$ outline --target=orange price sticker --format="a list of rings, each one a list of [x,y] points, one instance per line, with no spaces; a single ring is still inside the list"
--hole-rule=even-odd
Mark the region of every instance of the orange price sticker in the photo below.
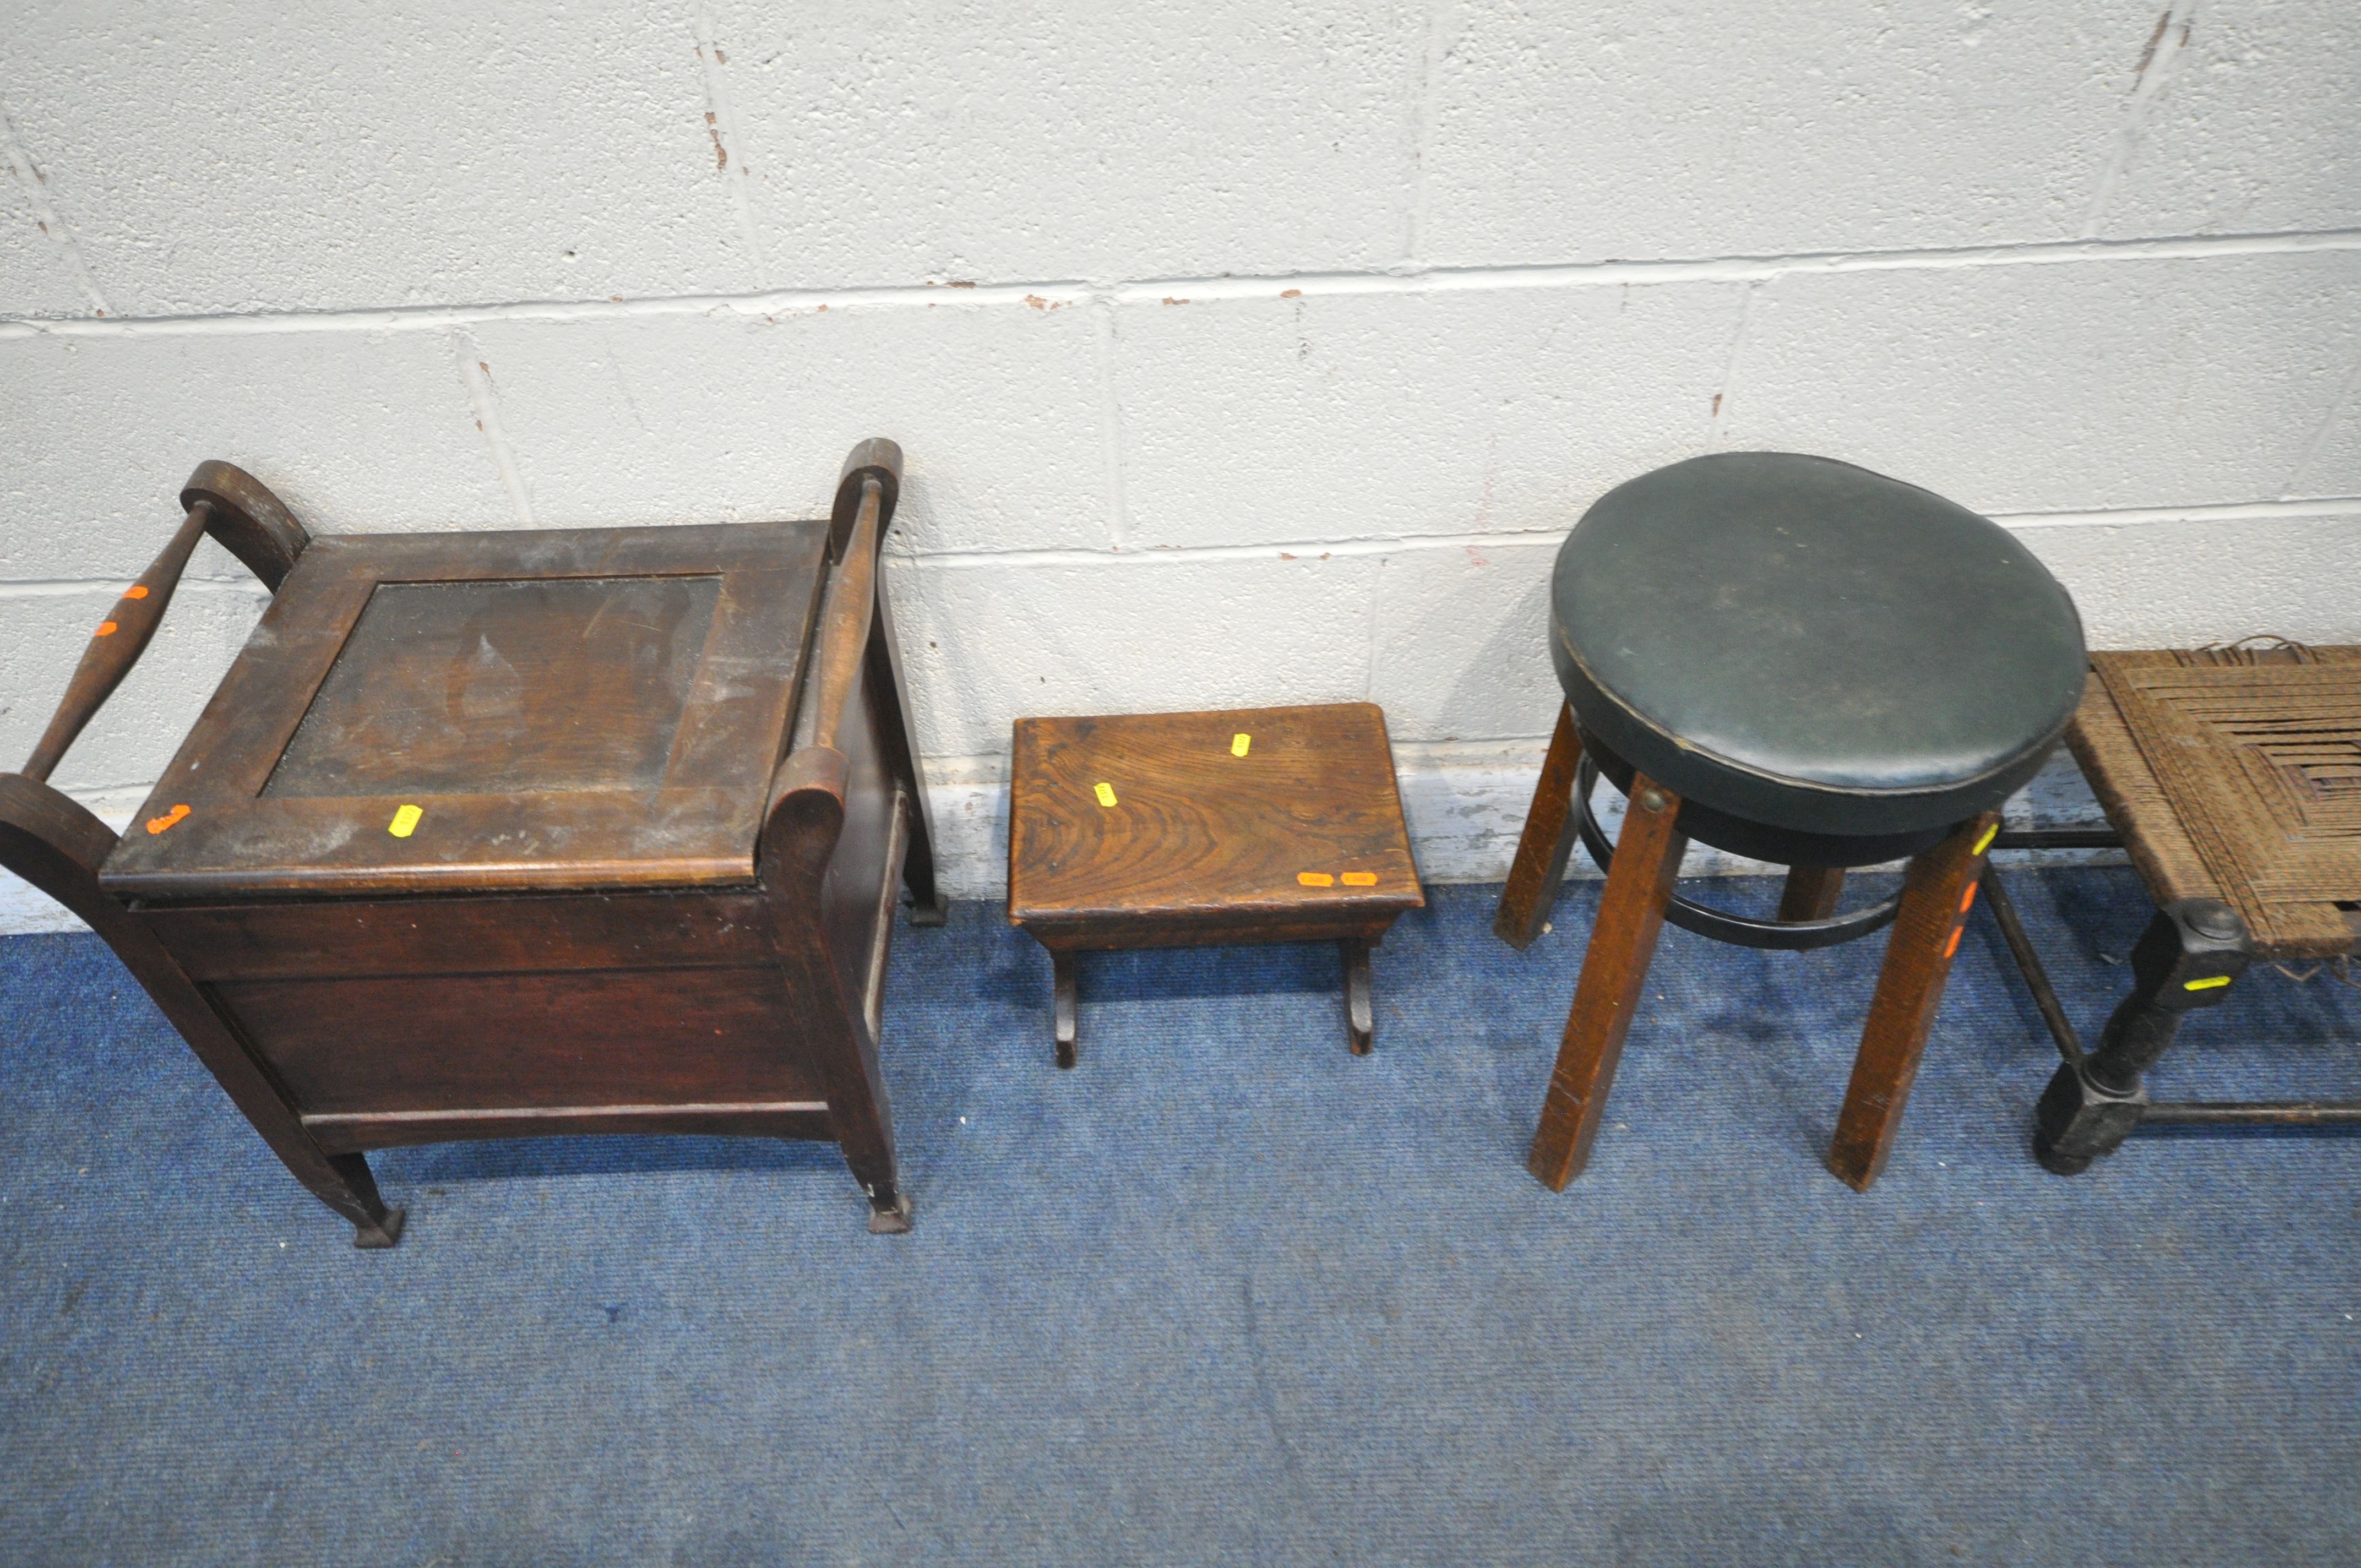
[[[1335,879],[1330,873],[1315,872],[1302,872],[1298,873],[1297,879],[1300,884],[1309,887],[1326,887],[1334,885]]]
[[[191,814],[191,807],[185,804],[179,804],[174,806],[167,815],[157,818],[148,819],[145,826],[149,835],[159,835]]]
[[[1378,879],[1375,873],[1364,872],[1349,872],[1343,873],[1341,880],[1345,884],[1350,886],[1367,887],[1376,885]]]
[[[104,637],[111,635],[118,630],[118,623],[113,620],[108,620],[102,622],[97,628],[94,635],[98,637]]]
[[[143,599],[148,597],[149,590],[145,585],[135,585],[125,591],[124,598],[135,600]]]

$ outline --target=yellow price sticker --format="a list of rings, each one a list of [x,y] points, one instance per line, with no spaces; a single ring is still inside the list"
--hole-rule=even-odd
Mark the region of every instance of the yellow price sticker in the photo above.
[[[412,835],[423,817],[423,809],[415,804],[404,804],[398,807],[388,828],[389,834],[397,838],[405,839]]]
[[[1971,854],[1982,854],[1993,841],[2000,830],[1999,825],[1995,823],[1989,826],[1974,845]]]
[[[1112,785],[1105,782],[1100,782],[1094,784],[1094,795],[1099,804],[1104,807],[1112,808],[1117,805],[1117,798]]]
[[[2195,991],[2228,986],[2231,982],[2233,977],[2225,975],[2198,978],[2183,983],[2185,990]]]
[[[1243,758],[1248,754],[1251,739],[1249,733],[1241,732],[1234,734],[1230,749],[1233,757]]]

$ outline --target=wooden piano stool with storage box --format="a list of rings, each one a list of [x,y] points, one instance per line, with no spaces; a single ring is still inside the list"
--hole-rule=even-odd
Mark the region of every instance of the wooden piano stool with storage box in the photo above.
[[[104,937],[285,1164],[371,1248],[397,1243],[404,1212],[380,1200],[363,1151],[437,1141],[594,1133],[698,1134],[835,1140],[867,1197],[873,1231],[909,1228],[879,1061],[883,989],[898,884],[907,884],[916,925],[942,921],[909,709],[877,554],[899,492],[900,449],[870,440],[845,463],[830,520],[723,525],[312,537],[266,488],[226,463],[203,464],[181,496],[187,521],[103,624],[24,773],[0,775],[0,861],[71,908]],[[146,645],[198,540],[209,532],[254,571],[275,598],[137,819],[118,837],[46,779]]]

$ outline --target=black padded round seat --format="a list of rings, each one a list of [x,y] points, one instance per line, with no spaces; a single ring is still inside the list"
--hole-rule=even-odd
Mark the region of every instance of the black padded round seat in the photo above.
[[[2039,769],[2078,707],[2087,663],[2079,617],[2063,586],[2006,530],[1927,490],[1828,458],[1744,452],[1688,459],[1621,484],[1592,506],[1557,555],[1552,591],[1552,654],[1576,718],[1597,748],[1662,783],[1704,813],[1684,812],[1684,829],[1741,852],[1761,851],[1711,829],[1714,819],[1856,840],[1929,837],[1997,805]]]

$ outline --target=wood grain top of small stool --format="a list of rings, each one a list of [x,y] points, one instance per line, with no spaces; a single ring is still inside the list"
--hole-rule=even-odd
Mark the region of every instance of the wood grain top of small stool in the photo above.
[[[1268,919],[1276,927],[1363,918],[1380,928],[1403,910],[1422,906],[1381,710],[1372,704],[1340,705],[1112,717],[1018,719],[1014,734],[1009,879],[1011,924],[1027,927],[1148,918]],[[1101,784],[1115,804],[1102,805]]]

